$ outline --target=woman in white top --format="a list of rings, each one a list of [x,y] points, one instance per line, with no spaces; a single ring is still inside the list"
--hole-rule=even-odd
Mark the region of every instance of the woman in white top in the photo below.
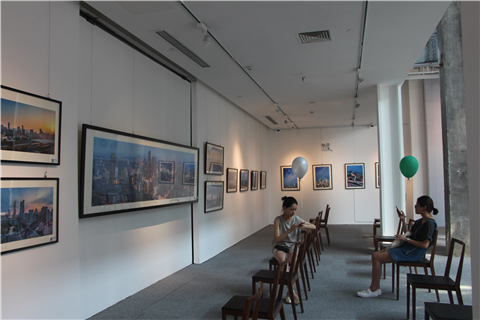
[[[273,251],[274,257],[279,263],[288,258],[291,262],[292,256],[288,253],[294,249],[295,243],[301,240],[301,231],[309,229],[312,230],[316,229],[315,225],[305,221],[299,217],[295,215],[298,205],[298,204],[295,198],[286,196],[282,198],[283,202],[283,206],[282,214],[275,219],[274,224],[274,246]],[[295,302],[298,305],[299,301],[298,296],[294,292]],[[286,302],[291,304],[291,300],[287,292]]]

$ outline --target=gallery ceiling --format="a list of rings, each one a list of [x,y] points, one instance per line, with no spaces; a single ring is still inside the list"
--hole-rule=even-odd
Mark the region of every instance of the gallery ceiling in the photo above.
[[[376,124],[376,84],[399,85],[405,80],[450,3],[445,1],[278,1],[85,1],[88,5],[132,34],[141,42],[181,67],[190,79],[198,79],[221,94],[270,128],[275,130]],[[161,35],[171,37],[200,59],[197,63]]]

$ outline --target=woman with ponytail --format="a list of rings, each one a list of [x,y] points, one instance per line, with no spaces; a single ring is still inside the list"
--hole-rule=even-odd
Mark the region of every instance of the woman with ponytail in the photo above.
[[[405,261],[418,261],[424,257],[428,248],[432,245],[432,241],[434,234],[437,229],[437,225],[432,215],[438,214],[438,210],[434,206],[433,200],[428,196],[423,196],[418,198],[415,207],[415,213],[422,216],[420,219],[416,220],[410,231],[412,236],[406,237],[402,234],[395,235],[398,239],[403,241],[403,244],[399,247],[378,251],[372,254],[372,279],[370,287],[357,293],[358,296],[365,298],[377,297],[381,294],[380,281],[382,270],[382,264],[387,263]],[[400,219],[405,219],[404,214]]]
[[[279,263],[287,259],[291,260],[290,251],[294,249],[295,243],[301,240],[301,230],[305,230],[309,229],[314,230],[316,226],[306,221],[295,215],[298,205],[296,198],[283,196],[282,214],[275,219],[274,224],[274,232],[273,251],[274,257]],[[299,304],[299,298],[294,291],[295,303]],[[287,292],[286,302],[291,304],[291,300]]]

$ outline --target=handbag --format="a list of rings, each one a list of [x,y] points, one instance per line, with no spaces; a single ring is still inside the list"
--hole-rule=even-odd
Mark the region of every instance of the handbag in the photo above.
[[[399,247],[403,245],[404,241],[403,241],[399,239],[395,239],[387,248],[387,250],[390,249]],[[409,237],[411,236],[411,232],[409,231],[407,231],[404,235],[405,237]]]

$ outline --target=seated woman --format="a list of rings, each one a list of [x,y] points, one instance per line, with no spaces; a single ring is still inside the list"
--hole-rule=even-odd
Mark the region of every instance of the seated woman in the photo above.
[[[426,251],[430,247],[434,234],[437,229],[437,225],[432,216],[438,214],[438,210],[434,206],[433,200],[428,196],[423,196],[418,198],[415,207],[415,213],[419,214],[423,217],[417,220],[410,230],[412,235],[408,238],[400,234],[395,237],[405,242],[399,247],[378,251],[372,254],[372,278],[370,287],[357,293],[358,296],[365,298],[371,298],[381,296],[380,281],[382,270],[382,264],[387,263],[405,261],[418,261],[425,256]],[[404,214],[400,219],[405,219]]]
[[[282,214],[275,219],[274,224],[274,237],[273,246],[274,244],[273,253],[274,257],[278,262],[282,262],[288,258],[291,262],[292,256],[288,253],[294,249],[295,243],[301,240],[301,230],[309,229],[314,230],[316,229],[315,225],[305,221],[295,215],[298,205],[296,198],[283,196]],[[294,292],[295,305],[299,303],[299,299],[296,293]],[[291,303],[290,297],[287,291],[286,303]]]

